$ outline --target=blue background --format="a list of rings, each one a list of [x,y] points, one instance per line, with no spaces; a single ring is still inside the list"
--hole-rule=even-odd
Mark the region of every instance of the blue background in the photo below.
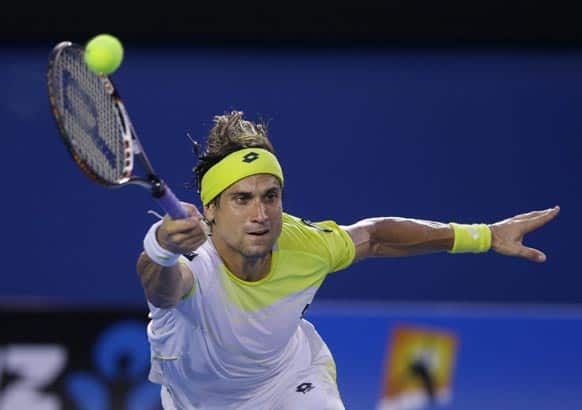
[[[114,77],[151,161],[181,199],[199,202],[183,185],[190,180],[194,160],[185,131],[202,140],[212,125],[212,116],[233,109],[243,110],[250,119],[264,118],[270,125],[271,137],[286,172],[285,211],[313,220],[333,219],[345,225],[370,216],[398,216],[457,222],[493,222],[519,213],[560,204],[563,210],[556,221],[525,238],[527,243],[548,253],[548,262],[542,265],[494,254],[450,256],[446,254],[364,261],[330,277],[319,292],[319,299],[351,300],[579,303],[581,282],[578,270],[580,189],[579,157],[581,153],[582,55],[575,50],[351,49],[288,49],[150,48],[127,44],[124,64]],[[5,81],[0,107],[4,146],[0,171],[3,176],[3,275],[0,298],[9,301],[144,307],[145,301],[134,269],[144,233],[154,220],[146,211],[156,207],[145,191],[135,187],[108,192],[89,182],[68,157],[49,112],[45,75],[51,43],[39,47],[5,48],[0,52],[0,74]]]
[[[448,409],[550,410],[555,409],[573,410],[582,408],[582,375],[579,370],[582,364],[579,347],[582,342],[582,313],[581,309],[537,307],[520,308],[504,306],[428,305],[353,305],[324,304],[314,307],[307,319],[313,321],[321,335],[325,338],[336,360],[338,385],[347,410],[367,410],[376,408],[380,397],[386,356],[390,349],[390,335],[395,326],[411,326],[432,331],[436,330],[454,334],[458,342],[451,383],[452,401],[448,404],[421,407],[425,410]]]
[[[582,342],[582,309],[570,307],[488,305],[441,303],[436,304],[316,302],[307,312],[306,318],[314,323],[333,353],[337,369],[337,380],[345,407],[350,410],[375,410],[382,394],[382,383],[393,358],[391,354],[394,330],[402,327],[453,337],[456,342],[450,376],[451,400],[443,405],[407,407],[407,410],[555,410],[579,410],[582,406],[582,382],[580,346]],[[30,392],[38,391],[36,398],[53,396],[59,404],[54,408],[79,410],[136,409],[160,409],[159,386],[146,381],[149,368],[149,348],[145,332],[145,317],[139,310],[93,311],[83,309],[56,311],[49,309],[41,311],[12,311],[4,316],[5,330],[1,335],[0,352],[6,359],[0,369],[4,382],[0,389],[0,410],[36,410],[42,408],[40,399],[32,400]],[[19,362],[8,359],[12,347],[34,349],[35,343],[45,347],[61,346],[66,358],[66,368],[54,376],[50,389],[43,384],[25,383],[26,379],[14,364]],[[24,384],[20,396],[12,394],[18,383]],[[398,360],[411,360],[409,351]]]

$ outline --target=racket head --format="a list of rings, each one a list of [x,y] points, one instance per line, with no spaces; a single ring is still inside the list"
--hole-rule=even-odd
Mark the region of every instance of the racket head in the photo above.
[[[122,103],[111,80],[106,75],[98,75],[89,69],[84,60],[84,48],[71,42],[63,42],[55,46],[50,55],[47,76],[48,92],[51,109],[62,139],[73,159],[85,174],[95,182],[110,187],[120,186],[130,182],[133,169],[133,149],[131,125]]]

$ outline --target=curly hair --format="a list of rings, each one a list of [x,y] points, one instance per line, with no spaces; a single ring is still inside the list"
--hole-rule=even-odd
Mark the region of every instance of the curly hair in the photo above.
[[[196,189],[200,193],[202,178],[210,168],[231,153],[246,148],[260,148],[265,149],[275,154],[274,149],[268,137],[267,125],[263,122],[257,123],[243,119],[244,112],[240,111],[232,111],[223,115],[216,115],[213,120],[214,124],[208,135],[206,147],[202,155],[198,155],[198,163],[193,170],[194,174],[194,185]]]

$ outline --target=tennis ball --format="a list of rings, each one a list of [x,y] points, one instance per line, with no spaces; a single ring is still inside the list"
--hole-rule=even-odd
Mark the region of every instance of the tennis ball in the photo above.
[[[86,45],[84,55],[84,59],[88,67],[97,74],[112,74],[120,65],[123,58],[123,47],[120,41],[114,36],[107,34],[100,34],[90,40]]]

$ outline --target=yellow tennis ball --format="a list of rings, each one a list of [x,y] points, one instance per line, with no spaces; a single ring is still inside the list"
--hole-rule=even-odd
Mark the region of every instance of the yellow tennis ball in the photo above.
[[[84,55],[84,59],[89,68],[97,74],[112,74],[120,65],[123,58],[123,47],[120,41],[114,36],[107,34],[100,34],[89,41],[86,45]]]

